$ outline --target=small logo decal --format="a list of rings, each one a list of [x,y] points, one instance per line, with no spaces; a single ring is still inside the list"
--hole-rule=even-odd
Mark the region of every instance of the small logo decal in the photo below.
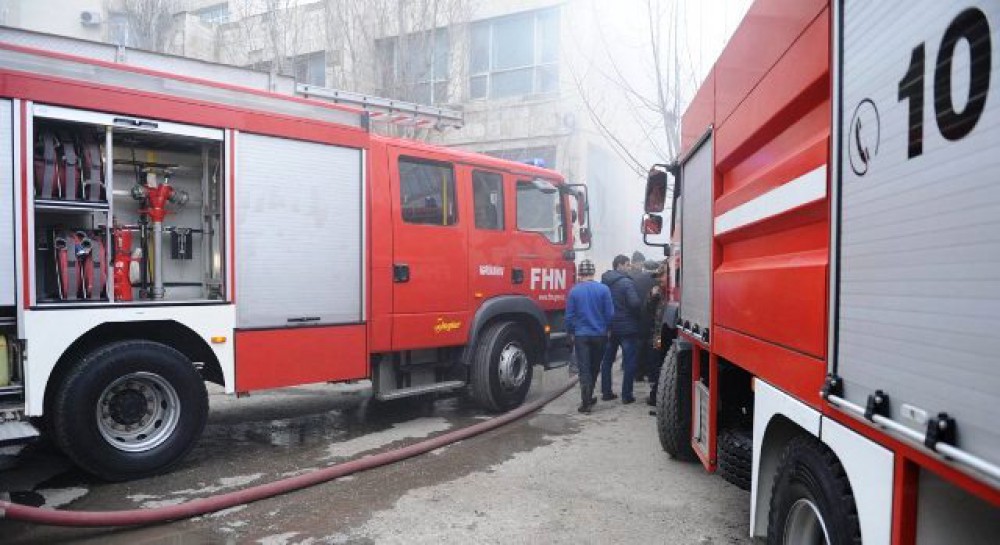
[[[503,277],[505,271],[503,266],[491,265],[479,265],[479,276],[492,276]]]
[[[851,123],[848,128],[849,133],[847,144],[852,171],[858,176],[863,176],[868,172],[870,164],[879,151],[880,139],[880,118],[877,108],[871,99],[866,98],[861,101],[855,109]]]
[[[436,334],[447,333],[456,330],[460,328],[462,324],[460,321],[447,321],[443,318],[438,318],[436,323],[433,329]]]

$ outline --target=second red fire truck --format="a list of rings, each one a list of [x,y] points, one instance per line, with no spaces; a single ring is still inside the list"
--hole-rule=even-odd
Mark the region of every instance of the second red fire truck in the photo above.
[[[503,411],[521,404],[530,386],[534,366],[559,358],[548,344],[561,336],[566,294],[574,279],[574,234],[587,235],[585,193],[552,170],[370,133],[368,125],[376,113],[299,96],[293,83],[251,71],[134,51],[123,52],[107,45],[4,29],[0,31],[0,349],[0,441],[36,433],[23,419],[30,418],[81,468],[109,480],[131,479],[167,470],[189,452],[203,429],[209,409],[204,380],[236,393],[310,383],[371,379],[379,400],[467,389],[488,410]],[[442,115],[439,110],[414,108],[422,121]]]
[[[994,544],[1000,532],[1000,277],[1000,159],[1000,111],[997,78],[1000,73],[1000,3],[989,1],[864,2],[857,0],[756,0],[682,117],[683,155],[676,164],[654,169],[648,181],[644,232],[651,235],[667,228],[660,215],[667,200],[673,201],[665,340],[675,334],[659,384],[658,425],[663,448],[675,458],[692,458],[751,492],[750,534],[773,544]]]

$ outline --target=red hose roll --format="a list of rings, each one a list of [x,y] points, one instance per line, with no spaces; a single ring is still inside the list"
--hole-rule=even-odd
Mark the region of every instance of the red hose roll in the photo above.
[[[99,527],[143,525],[194,517],[290,492],[358,472],[393,463],[428,452],[446,445],[469,438],[514,421],[538,410],[564,393],[576,384],[575,379],[540,399],[489,420],[407,446],[316,470],[309,473],[241,490],[194,500],[180,504],[148,509],[137,509],[114,511],[62,511],[22,505],[6,501],[0,501],[0,518],[49,525],[79,527]]]

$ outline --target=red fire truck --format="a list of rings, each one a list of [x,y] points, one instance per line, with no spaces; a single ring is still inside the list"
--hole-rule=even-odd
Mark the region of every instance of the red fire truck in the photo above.
[[[864,2],[856,0],[756,0],[682,117],[683,156],[673,165],[655,168],[648,179],[644,233],[659,234],[668,193],[672,195],[670,295],[665,336],[677,331],[659,382],[658,426],[663,447],[675,458],[696,457],[705,467],[750,490],[751,534],[773,543],[995,543],[1000,531],[1000,356],[1000,239],[996,236],[1000,214],[1000,95],[996,92],[1000,61],[1000,3],[989,1]]]
[[[566,293],[574,278],[574,238],[587,239],[585,191],[551,170],[406,140],[375,136],[367,127],[377,116],[419,123],[448,121],[449,111],[361,98],[357,108],[301,96],[301,92],[350,101],[350,94],[295,85],[292,80],[237,68],[0,28],[0,343],[1,441],[34,434],[25,417],[44,431],[81,468],[109,480],[131,479],[167,470],[191,449],[205,425],[208,406],[204,380],[236,393],[310,383],[371,379],[375,397],[382,400],[466,389],[486,408],[499,412],[521,404],[530,386],[533,366],[559,360],[548,344],[561,336]]]

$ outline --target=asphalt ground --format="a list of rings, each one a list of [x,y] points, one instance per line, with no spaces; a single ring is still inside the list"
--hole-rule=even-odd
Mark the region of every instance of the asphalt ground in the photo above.
[[[589,416],[576,413],[580,393],[575,388],[533,415],[498,430],[396,464],[341,478],[315,487],[198,518],[142,528],[120,529],[79,529],[46,527],[0,521],[2,543],[116,543],[167,544],[236,543],[291,544],[338,543],[597,543],[731,544],[752,543],[748,537],[749,495],[694,464],[672,461],[660,448],[644,385],[636,385],[637,403],[600,402]],[[126,483],[104,483],[77,470],[45,440],[23,447],[0,448],[0,492],[19,502],[61,509],[94,510],[128,509],[168,505],[266,482],[411,443],[478,422],[490,416],[462,397],[381,405],[363,402],[370,396],[367,383],[351,385],[320,385],[269,391],[239,399],[216,392],[210,395],[211,416],[201,441],[179,467],[167,475]],[[544,372],[537,367],[529,401],[569,380],[566,368]]]

